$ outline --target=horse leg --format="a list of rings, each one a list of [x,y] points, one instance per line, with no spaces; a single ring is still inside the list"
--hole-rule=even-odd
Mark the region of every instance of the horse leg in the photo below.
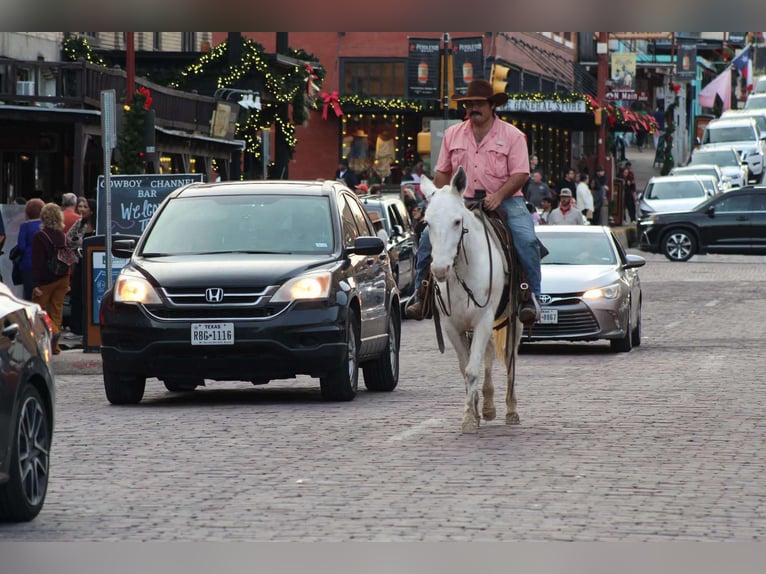
[[[482,414],[483,418],[488,421],[496,419],[496,408],[494,402],[494,386],[492,380],[492,368],[495,351],[491,339],[485,352],[484,363],[484,380],[482,388],[483,399]]]
[[[463,376],[466,394],[466,401],[463,416],[463,432],[477,432],[478,425],[478,421],[466,427],[466,420],[471,420],[470,407],[470,400],[471,394],[469,381],[466,375],[466,370],[469,360],[470,352],[468,340],[464,333],[460,332],[449,322],[442,323],[442,326],[444,331],[451,343],[457,355],[460,371]],[[464,430],[467,428],[473,428],[473,430]],[[473,419],[477,419],[474,414]]]
[[[492,319],[491,314],[487,319],[483,319],[474,327],[468,363],[465,372],[467,391],[462,427],[462,433],[477,433],[479,426],[479,396],[478,379],[492,330]]]
[[[520,419],[517,410],[517,403],[515,391],[515,365],[518,354],[518,350],[523,330],[523,324],[517,320],[515,329],[516,335],[515,340],[512,342],[513,346],[511,358],[506,360],[507,377],[506,402],[507,411],[506,414],[506,424],[511,425],[515,425],[520,424]],[[507,363],[507,360],[511,360],[511,369]]]

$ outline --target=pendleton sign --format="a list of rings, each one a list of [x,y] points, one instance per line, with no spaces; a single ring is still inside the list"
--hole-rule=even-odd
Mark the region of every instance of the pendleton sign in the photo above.
[[[544,100],[540,101],[534,100],[511,99],[503,106],[497,109],[501,112],[551,112],[574,113],[586,113],[586,105],[585,101],[579,101],[565,102],[550,100]]]

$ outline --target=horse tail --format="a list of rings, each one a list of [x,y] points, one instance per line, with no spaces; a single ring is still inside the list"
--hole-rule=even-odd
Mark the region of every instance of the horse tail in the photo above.
[[[506,361],[506,348],[509,324],[507,316],[503,316],[495,321],[493,329],[493,341],[496,359],[504,365]]]

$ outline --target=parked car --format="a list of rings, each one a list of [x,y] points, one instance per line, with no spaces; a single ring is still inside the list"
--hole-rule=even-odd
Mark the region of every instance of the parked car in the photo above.
[[[766,109],[762,108],[758,109],[753,109],[747,110],[743,109],[729,110],[723,111],[720,117],[722,119],[741,118],[745,118],[749,117],[754,119],[756,122],[762,135],[766,134]]]
[[[766,94],[759,93],[749,95],[745,103],[744,108],[745,110],[762,109],[766,109]]]
[[[4,284],[0,283],[0,315],[3,319],[0,334],[0,439],[0,522],[20,522],[32,520],[41,512],[46,497],[50,467],[50,455],[54,425],[55,385],[51,365],[51,323],[47,314],[36,304],[17,298]]]
[[[670,175],[668,176],[657,176],[650,178],[645,188],[638,197],[639,213],[642,217],[655,212],[678,211],[685,211],[701,203],[714,195],[703,183],[698,175]]]
[[[607,226],[552,225],[536,227],[536,232],[550,253],[541,260],[542,279],[541,286],[541,319],[533,325],[529,339],[525,335],[524,340],[539,341],[562,340],[578,341],[609,340],[611,349],[616,352],[626,352],[641,344],[641,319],[642,297],[641,285],[637,269],[646,264],[643,257],[626,253],[620,243]]]
[[[371,391],[393,391],[399,378],[400,300],[383,240],[375,236],[372,224],[357,196],[339,181],[233,181],[206,184],[195,183],[176,190],[160,205],[140,238],[114,240],[112,251],[116,257],[130,258],[102,300],[100,310],[101,351],[106,398],[113,404],[138,403],[143,397],[147,377],[158,377],[169,391],[190,391],[210,380],[246,380],[256,384],[303,375],[318,377],[322,396],[328,400],[348,401],[357,394],[359,367],[363,369],[365,386]]]
[[[759,94],[766,93],[766,75],[757,78],[754,84],[753,94]]]
[[[738,151],[729,145],[726,144],[722,145],[709,145],[695,150],[688,165],[691,166],[715,164],[720,168],[726,180],[730,183],[731,187],[741,187],[747,184],[748,178],[748,169],[747,164],[743,162]]]
[[[761,180],[766,162],[766,142],[754,118],[744,118],[720,119],[711,121],[706,125],[701,142],[703,150],[707,145],[716,144],[728,144],[735,148],[740,155],[743,162],[747,164],[749,171],[748,181],[752,179]]]
[[[406,305],[406,298],[414,294],[415,289],[416,261],[416,237],[411,219],[402,200],[396,195],[364,195],[358,196],[366,211],[375,212],[379,215],[389,238],[387,248],[390,258],[393,271],[403,304]]]
[[[696,254],[714,253],[733,254],[766,254],[766,185],[756,185],[733,190],[725,194],[715,197],[687,212],[653,214],[638,221],[639,248],[644,251],[663,254],[671,261],[686,261]]]
[[[695,164],[693,165],[675,167],[671,169],[669,175],[686,175],[709,176],[714,180],[714,186],[717,191],[722,193],[731,190],[731,183],[725,178],[720,167],[714,164]]]

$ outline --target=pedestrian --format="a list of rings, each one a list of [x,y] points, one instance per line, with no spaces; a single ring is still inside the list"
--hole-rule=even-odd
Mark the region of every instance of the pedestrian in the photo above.
[[[632,171],[630,162],[627,162],[621,171],[621,177],[623,181],[623,192],[624,206],[627,211],[629,222],[636,222],[636,194],[635,177]]]
[[[655,150],[658,148],[660,136],[663,134],[665,127],[665,113],[661,105],[657,105],[656,109],[653,115],[657,126],[653,131],[653,135],[654,145]]]
[[[452,99],[462,103],[466,112],[467,120],[451,126],[444,131],[438,162],[435,168],[434,183],[437,188],[447,186],[456,170],[462,166],[467,176],[467,185],[463,197],[470,202],[482,199],[484,208],[492,212],[502,206],[506,216],[506,224],[510,230],[517,255],[531,290],[531,297],[521,305],[519,320],[528,325],[541,317],[539,304],[541,275],[540,266],[540,246],[535,234],[534,223],[524,200],[522,188],[529,176],[529,160],[525,133],[498,117],[494,110],[508,101],[508,94],[494,92],[491,84],[485,80],[473,80],[468,86],[465,95],[453,94]],[[432,252],[427,227],[421,237],[418,250],[416,284],[421,287]],[[422,318],[422,304],[420,296],[415,295],[413,305],[407,306],[406,315],[412,318]]]
[[[349,168],[349,162],[347,158],[342,158],[339,160],[338,169],[335,175],[335,179],[344,182],[348,188],[353,190],[360,183],[355,172]]]
[[[583,225],[583,216],[572,203],[573,197],[571,190],[567,188],[562,188],[559,193],[559,206],[552,210],[548,219],[548,224],[557,225]]]
[[[602,166],[597,166],[596,170],[596,174],[592,179],[590,184],[593,200],[593,216],[591,220],[591,225],[602,225],[604,220],[603,217],[603,209],[607,202],[606,185],[601,182],[605,180],[604,170]]]
[[[534,205],[528,202],[527,201],[526,206],[532,218],[533,222],[535,226],[540,225],[541,221],[540,215]]]
[[[62,198],[61,207],[64,220],[64,225],[63,232],[66,234],[72,226],[80,217],[76,210],[77,202],[77,195],[73,193],[63,193]]]
[[[50,267],[49,262],[57,257],[57,250],[66,246],[66,237],[63,231],[64,227],[64,219],[62,209],[56,203],[47,203],[42,208],[40,214],[41,225],[39,230],[32,239],[32,301],[39,304],[48,314],[52,323],[52,351],[54,355],[60,354],[59,339],[61,334],[63,314],[64,298],[70,287],[70,277],[68,272],[62,275],[56,275]]]
[[[22,277],[23,293],[23,298],[27,300],[32,300],[32,239],[39,229],[41,224],[40,217],[40,213],[45,203],[39,198],[32,198],[27,201],[24,206],[24,211],[26,219],[19,227],[17,244],[22,253],[22,258],[19,265]]]
[[[70,281],[71,289],[69,293],[70,305],[69,332],[63,334],[63,338],[71,340],[81,337],[83,333],[83,322],[82,318],[85,301],[84,297],[85,293],[83,287],[81,251],[84,239],[95,234],[96,202],[81,195],[77,203],[77,211],[82,218],[73,225],[67,234],[67,240],[70,247],[78,253],[78,262],[73,266]]]
[[[534,170],[525,190],[525,197],[526,201],[532,204],[535,208],[539,208],[542,206],[541,201],[543,197],[551,197],[551,190],[547,183],[542,180],[542,172],[539,170]]]
[[[580,179],[576,189],[576,203],[577,207],[583,215],[589,222],[592,220],[595,207],[593,198],[590,187],[589,178],[589,174],[583,171],[580,175]]]

